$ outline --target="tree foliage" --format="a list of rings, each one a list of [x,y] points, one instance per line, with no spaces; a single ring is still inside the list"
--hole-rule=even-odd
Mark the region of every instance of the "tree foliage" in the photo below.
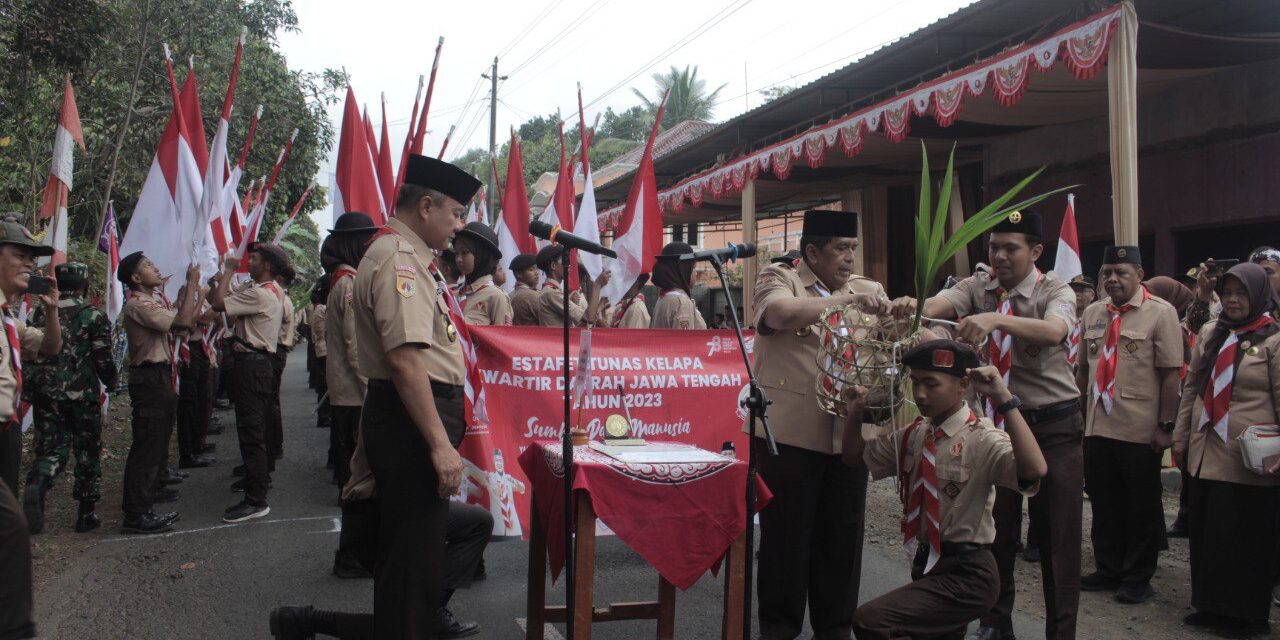
[[[232,162],[236,161],[257,104],[265,108],[246,166],[242,189],[253,178],[268,173],[295,126],[300,131],[269,207],[261,235],[277,229],[319,168],[336,138],[324,108],[336,101],[345,80],[340,72],[307,73],[291,70],[275,44],[278,33],[297,30],[298,23],[289,0],[10,0],[0,3],[0,139],[9,138],[9,146],[0,146],[0,211],[36,212],[49,165],[64,76],[71,75],[88,153],[77,150],[69,210],[69,229],[73,247],[78,240],[95,239],[107,202],[113,200],[122,229],[126,228],[173,105],[161,44],[171,46],[179,86],[187,73],[187,60],[192,57],[199,82],[205,132],[210,138],[215,133],[240,27],[248,29],[228,144]],[[306,213],[326,205],[320,188],[296,219],[291,235],[316,231]],[[297,257],[304,272],[316,260],[313,249]]]
[[[687,66],[681,69],[673,65],[667,72],[653,74],[655,92],[652,99],[633,87],[632,92],[638,97],[650,115],[656,113],[664,95],[668,95],[662,121],[661,129],[665,130],[681,122],[688,120],[711,121],[717,99],[721,91],[728,85],[723,84],[708,93],[705,80],[698,77],[698,66]]]

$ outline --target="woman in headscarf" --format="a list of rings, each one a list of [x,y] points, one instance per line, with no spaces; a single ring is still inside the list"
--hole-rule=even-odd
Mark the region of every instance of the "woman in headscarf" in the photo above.
[[[1280,327],[1271,315],[1274,291],[1264,268],[1250,263],[1233,266],[1221,279],[1222,315],[1202,328],[1183,391],[1172,449],[1179,462],[1190,474],[1189,532],[1193,606],[1196,611],[1183,619],[1187,625],[1210,628],[1223,637],[1244,638],[1267,633],[1271,602],[1272,570],[1280,559],[1276,541],[1280,531],[1277,509],[1280,501],[1280,462],[1272,461],[1264,474],[1255,473],[1244,466],[1237,438],[1250,426],[1276,423],[1279,397],[1274,380],[1280,380]]]
[[[471,222],[455,235],[454,250],[457,269],[465,277],[464,284],[459,292],[459,302],[463,307],[465,320],[468,324],[485,325],[512,325],[512,309],[509,298],[494,282],[494,274],[500,265],[501,255],[496,234],[488,225],[480,222]]]
[[[691,246],[682,242],[671,242],[664,247],[653,268],[652,281],[662,291],[654,309],[650,328],[705,329],[707,324],[691,298],[693,262],[680,260],[679,256],[692,252]]]

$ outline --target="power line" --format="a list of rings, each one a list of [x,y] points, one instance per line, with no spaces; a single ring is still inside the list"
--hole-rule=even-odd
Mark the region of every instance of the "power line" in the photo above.
[[[601,8],[611,0],[594,0],[587,10],[571,21],[525,60],[514,67],[507,75],[513,75],[519,72],[539,57],[562,42],[561,37],[574,28],[582,24]]]
[[[539,15],[522,30],[497,54],[499,58],[505,57],[513,49],[551,14],[564,0],[555,0],[547,5]]]

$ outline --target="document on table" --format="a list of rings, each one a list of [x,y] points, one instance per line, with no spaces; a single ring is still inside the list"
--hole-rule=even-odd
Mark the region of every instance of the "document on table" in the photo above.
[[[633,464],[666,464],[726,462],[730,459],[717,453],[691,446],[677,443],[651,443],[641,447],[627,446],[612,446],[593,440],[591,447],[621,462]]]

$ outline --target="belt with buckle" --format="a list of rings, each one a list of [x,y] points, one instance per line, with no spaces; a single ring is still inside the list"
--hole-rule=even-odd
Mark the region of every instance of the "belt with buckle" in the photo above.
[[[1037,409],[1021,410],[1021,414],[1029,426],[1034,424],[1048,422],[1059,419],[1080,411],[1080,399],[1071,399],[1042,407]]]

